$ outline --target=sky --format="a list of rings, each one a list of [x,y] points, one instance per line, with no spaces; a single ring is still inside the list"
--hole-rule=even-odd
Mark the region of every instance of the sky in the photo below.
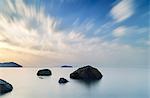
[[[149,57],[150,53],[150,41],[149,37],[150,33],[149,29],[150,1],[148,0],[0,0],[0,62],[4,62],[13,61],[18,63],[26,67],[33,67],[54,66],[58,65],[69,64],[79,66],[90,64],[95,66],[114,67],[147,67],[150,65],[150,61]]]

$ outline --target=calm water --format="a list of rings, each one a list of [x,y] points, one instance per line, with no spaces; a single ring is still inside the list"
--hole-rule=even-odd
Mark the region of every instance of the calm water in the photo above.
[[[132,69],[110,68],[103,68],[99,69],[102,73],[104,77],[100,81],[88,84],[81,81],[75,80],[73,80],[69,78],[69,74],[78,68],[50,68],[52,72],[52,76],[48,77],[43,77],[43,79],[40,78],[36,76],[36,72],[39,70],[35,68],[21,68],[23,69],[15,68],[0,68],[0,78],[5,80],[12,84],[14,88],[12,92],[4,95],[0,96],[0,98],[149,98],[150,91],[149,90],[150,85],[148,85],[148,80],[150,79],[149,75],[149,70],[147,69],[136,69],[130,68]],[[70,81],[66,84],[63,85],[58,83],[58,79],[61,77],[64,77]]]

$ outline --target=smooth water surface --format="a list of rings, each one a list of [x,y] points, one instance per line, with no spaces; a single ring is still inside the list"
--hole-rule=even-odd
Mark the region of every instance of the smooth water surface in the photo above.
[[[149,71],[148,69],[144,69],[136,68],[138,69],[132,68],[99,68],[99,69],[103,75],[103,78],[99,81],[98,81],[91,83],[86,83],[82,81],[70,79],[69,76],[70,73],[77,69],[78,68],[49,68],[52,72],[52,76],[44,77],[38,77],[36,74],[39,68],[0,68],[0,78],[5,80],[12,84],[14,88],[12,92],[4,95],[0,96],[0,98],[149,98],[149,89],[148,81],[150,77],[149,76]],[[66,84],[59,84],[58,81],[60,77],[64,77],[70,81]]]

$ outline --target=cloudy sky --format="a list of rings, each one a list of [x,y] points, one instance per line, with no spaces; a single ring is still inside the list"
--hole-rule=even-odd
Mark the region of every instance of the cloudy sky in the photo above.
[[[0,0],[0,62],[13,61],[23,65],[24,66],[52,66],[64,64],[82,65],[87,64],[97,65],[101,65],[105,67],[148,67],[148,58],[150,42],[149,38],[148,21],[150,13],[149,8],[149,0]]]

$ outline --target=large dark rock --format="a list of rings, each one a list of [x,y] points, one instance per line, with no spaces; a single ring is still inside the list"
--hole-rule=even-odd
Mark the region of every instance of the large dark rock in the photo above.
[[[14,62],[3,62],[5,63],[0,63],[0,67],[22,67],[22,66]]]
[[[68,80],[64,78],[60,78],[58,82],[61,83],[59,84],[70,82]]]
[[[7,93],[11,91],[12,91],[13,87],[12,85],[5,81],[1,79],[0,80],[0,95]]]
[[[47,69],[42,69],[38,71],[37,74],[39,76],[50,76],[52,74],[51,70]]]
[[[93,80],[97,80],[101,79],[103,75],[99,72],[99,70],[95,68],[88,65],[89,66],[82,67],[78,69],[72,73],[70,74],[70,78],[74,79],[87,80],[91,80],[89,81]]]

